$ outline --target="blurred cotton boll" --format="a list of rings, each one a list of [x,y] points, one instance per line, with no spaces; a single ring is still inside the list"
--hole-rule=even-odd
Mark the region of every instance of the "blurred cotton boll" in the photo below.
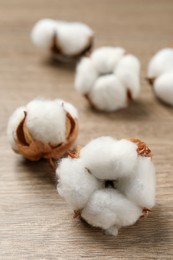
[[[69,22],[50,19],[42,19],[35,24],[32,30],[31,35],[32,42],[38,47],[42,48],[51,52],[54,57],[62,61],[66,61],[76,59],[89,52],[93,45],[94,37],[94,33],[92,29],[84,23],[78,22]]]
[[[97,109],[108,112],[118,110],[127,107],[130,100],[134,100],[139,96],[140,90],[140,62],[135,56],[130,54],[126,54],[126,52],[123,48],[117,47],[102,47],[93,51],[90,57],[81,59],[81,60],[77,67],[75,81],[74,85],[75,85],[76,90],[86,97],[91,105]]]
[[[156,53],[150,61],[148,65],[147,79],[152,86],[155,94],[160,100],[169,105],[173,106],[173,49],[171,48],[165,48]]]

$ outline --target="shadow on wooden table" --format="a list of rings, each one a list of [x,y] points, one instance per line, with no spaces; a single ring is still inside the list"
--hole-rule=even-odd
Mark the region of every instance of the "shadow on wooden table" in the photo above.
[[[50,167],[48,161],[44,159],[34,162],[35,161],[30,161],[24,158],[17,162],[16,168],[17,167],[22,167],[24,173],[28,175],[28,178],[35,178],[42,181],[44,184],[44,182],[49,183],[55,185],[56,185],[56,179],[55,174],[51,168]]]

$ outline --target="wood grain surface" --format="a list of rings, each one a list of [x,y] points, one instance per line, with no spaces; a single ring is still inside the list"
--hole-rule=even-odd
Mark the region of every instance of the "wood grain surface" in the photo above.
[[[173,109],[162,104],[154,97],[151,88],[145,80],[147,64],[152,55],[161,48],[173,45],[173,0],[167,0],[46,0],[0,0],[0,120],[0,162],[0,260],[13,259],[132,259],[173,259],[173,119]],[[72,219],[72,213],[65,203],[57,194],[55,181],[46,162],[31,163],[26,161],[11,151],[6,135],[6,126],[9,117],[16,107],[26,103],[32,99],[41,96],[48,98],[55,98],[59,97],[71,102],[78,107],[80,119],[80,131],[78,141],[82,146],[94,137],[105,135],[110,135],[118,138],[135,137],[144,140],[153,151],[157,174],[157,204],[152,213],[145,221],[141,221],[131,227],[121,229],[118,237],[107,236],[99,229],[93,228],[77,219]],[[124,47],[128,51],[138,56],[142,64],[142,72],[141,79],[142,91],[139,99],[127,109],[113,113],[101,113],[92,111],[85,100],[74,90],[73,84],[75,68],[73,64],[65,65],[51,62],[47,55],[33,46],[30,40],[30,32],[33,25],[37,20],[46,17],[62,19],[71,21],[76,20],[86,22],[95,30],[96,39],[95,46],[111,45]]]

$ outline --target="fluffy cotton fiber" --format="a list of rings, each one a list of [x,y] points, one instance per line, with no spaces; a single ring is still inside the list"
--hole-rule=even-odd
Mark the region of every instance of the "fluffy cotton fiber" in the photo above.
[[[31,34],[31,38],[34,44],[39,47],[46,49],[51,50],[55,56],[55,57],[60,58],[74,58],[75,56],[79,56],[83,54],[89,50],[92,46],[93,42],[94,34],[91,28],[84,23],[76,22],[68,22],[50,19],[42,19],[36,23],[32,30]]]
[[[42,157],[47,158],[57,158],[63,154],[68,149],[72,146],[76,139],[77,135],[77,110],[70,104],[64,101],[60,100],[54,100],[36,99],[25,105],[27,106],[20,107],[13,113],[9,120],[7,131],[8,137],[13,150],[22,154],[27,158],[31,160],[37,160]]]
[[[112,111],[127,107],[128,101],[132,99],[136,99],[139,95],[140,89],[140,64],[138,59],[134,56],[130,54],[126,54],[126,52],[123,48],[117,47],[102,47],[97,49],[87,58],[83,58],[80,62],[77,67],[75,81],[75,88],[83,95],[88,99],[92,106],[100,110],[107,111]]]
[[[92,141],[84,147],[75,155],[70,158],[62,159],[56,171],[58,182],[57,189],[59,193],[67,202],[73,210],[90,224],[97,227],[104,229],[108,234],[117,235],[119,228],[133,224],[143,215],[143,211],[151,209],[155,203],[155,170],[151,158],[151,152],[145,144],[139,140],[133,139],[128,139],[116,140],[110,137],[101,137]]]
[[[173,106],[173,49],[171,48],[165,48],[156,53],[149,63],[148,68],[148,72],[147,74],[149,82],[153,85],[153,89],[157,97],[164,102],[172,106]]]

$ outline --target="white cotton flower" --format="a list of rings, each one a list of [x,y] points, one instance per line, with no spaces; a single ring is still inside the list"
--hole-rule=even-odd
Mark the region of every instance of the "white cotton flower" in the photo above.
[[[162,101],[168,104],[169,105],[173,106],[173,48],[165,48],[156,53],[149,63],[148,67],[148,71],[147,75],[148,81],[152,84],[155,95]]]
[[[34,44],[39,47],[51,50],[55,57],[60,58],[75,58],[75,56],[79,56],[83,54],[89,50],[92,46],[93,42],[94,34],[91,28],[85,24],[80,22],[68,22],[50,19],[42,19],[36,23],[32,30],[31,34],[31,38]]]
[[[62,160],[57,168],[56,173],[58,180],[58,184],[57,189],[59,193],[67,202],[74,211],[75,217],[80,216],[91,225],[104,229],[107,234],[117,235],[119,228],[134,224],[139,218],[145,215],[155,204],[155,170],[151,158],[151,152],[144,142],[142,142],[138,139],[128,139],[116,140],[110,137],[101,137],[92,141],[84,147],[73,152],[69,152],[69,158]]]
[[[140,62],[134,55],[126,54],[125,50],[119,47],[102,47],[95,50],[90,56],[91,57],[81,59],[81,60],[77,67],[75,81],[75,87],[77,91],[78,91],[87,98],[91,105],[97,109],[104,111],[113,111],[127,107],[129,100],[137,98],[139,94],[140,90]]]
[[[76,140],[78,130],[77,117],[77,113],[75,108],[70,104],[64,101],[50,100],[40,99],[36,99],[28,103],[25,107],[21,107],[16,110],[10,118],[8,125],[7,132],[8,137],[10,141],[12,148],[16,151],[20,153],[25,157],[31,160],[38,160],[43,157],[49,159],[53,158],[56,159],[62,156],[68,149],[72,147]]]
[[[147,73],[148,79],[153,80],[160,76],[162,74],[169,71],[169,70],[173,70],[173,49],[171,48],[167,48],[163,49],[158,52],[153,56],[148,65],[148,71]]]
[[[154,85],[153,83],[153,88],[156,95],[159,99],[168,104],[172,106],[173,106],[173,69],[172,67],[172,71],[167,72],[163,74],[155,80]]]

